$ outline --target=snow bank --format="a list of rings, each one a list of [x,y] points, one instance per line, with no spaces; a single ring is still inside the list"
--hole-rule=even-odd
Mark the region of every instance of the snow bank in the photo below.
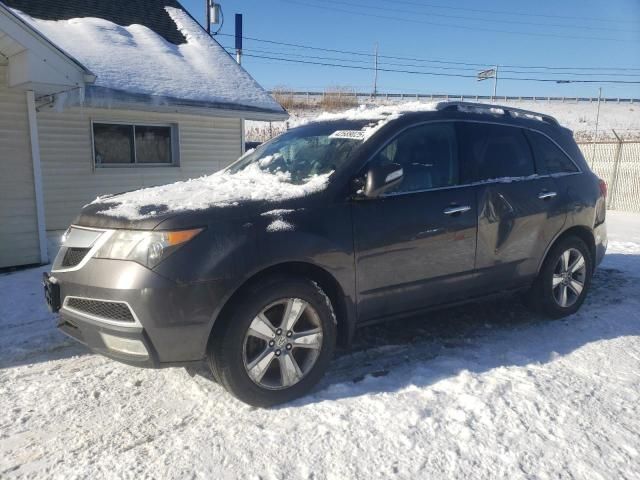
[[[311,176],[302,184],[292,184],[290,174],[282,172],[272,173],[261,169],[258,164],[252,164],[237,173],[231,173],[224,171],[207,176],[155,187],[146,188],[114,196],[99,197],[91,204],[104,204],[106,208],[99,212],[104,215],[127,218],[133,220],[148,218],[168,213],[236,205],[240,202],[250,200],[276,201],[306,196],[325,188],[331,173]]]
[[[58,331],[41,297],[41,267],[0,276],[0,477],[8,480],[16,478],[132,478],[395,479],[636,479],[640,470],[640,299],[637,292],[640,279],[640,216],[608,214],[612,242],[607,256],[595,275],[590,294],[578,314],[552,322],[521,308],[519,301],[474,304],[409,320],[359,329],[352,351],[339,353],[321,384],[303,399],[272,409],[254,409],[238,402],[209,378],[188,375],[184,368],[153,370],[131,367],[90,352]]]
[[[96,86],[133,93],[214,103],[241,105],[281,112],[282,108],[245,70],[241,68],[215,40],[211,39],[201,27],[183,10],[166,6],[166,11],[187,40],[186,44],[174,45],[147,27],[136,24],[121,26],[100,18],[78,18],[56,21],[36,19],[17,10],[12,10],[34,28],[97,75]]]

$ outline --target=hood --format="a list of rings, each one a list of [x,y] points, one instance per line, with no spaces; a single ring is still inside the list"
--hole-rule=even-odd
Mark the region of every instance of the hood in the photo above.
[[[289,175],[282,172],[271,173],[261,170],[258,165],[250,165],[246,168],[234,174],[224,171],[211,175],[189,180],[112,195],[99,197],[94,201],[84,207],[74,223],[81,225],[108,228],[127,228],[140,229],[173,228],[178,225],[190,226],[210,223],[212,214],[218,220],[231,217],[240,218],[248,216],[253,212],[269,210],[325,190],[328,184],[330,174],[311,176],[302,183],[292,183]]]

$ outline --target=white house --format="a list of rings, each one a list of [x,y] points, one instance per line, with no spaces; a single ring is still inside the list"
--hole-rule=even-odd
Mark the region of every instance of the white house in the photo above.
[[[104,193],[113,193],[200,176],[224,167],[240,155],[244,147],[244,120],[284,120],[288,115],[175,0],[0,0],[0,267],[46,263],[64,231],[82,206]]]

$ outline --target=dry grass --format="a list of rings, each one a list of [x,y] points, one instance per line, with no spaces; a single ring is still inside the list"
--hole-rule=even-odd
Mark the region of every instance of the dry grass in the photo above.
[[[340,110],[357,106],[358,102],[354,89],[349,87],[342,87],[338,86],[327,88],[324,92],[322,97],[307,97],[303,95],[295,95],[292,89],[282,86],[272,89],[272,94],[276,101],[287,110],[298,110],[319,109],[327,111],[331,111]]]
[[[281,106],[287,110],[296,109],[304,109],[309,107],[309,104],[303,99],[298,98],[294,95],[292,90],[285,87],[277,87],[272,90],[272,95],[275,99]]]
[[[356,97],[354,89],[347,87],[331,87],[333,88],[326,89],[319,103],[320,108],[330,111],[333,110],[339,110],[354,107],[358,105],[357,97]]]
[[[264,142],[282,133],[286,130],[285,122],[260,122],[262,125],[247,128],[245,135],[246,141],[253,141]]]

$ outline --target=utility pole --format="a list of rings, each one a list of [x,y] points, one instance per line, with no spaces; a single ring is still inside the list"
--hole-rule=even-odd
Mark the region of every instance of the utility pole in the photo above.
[[[205,0],[206,12],[206,30],[209,35],[211,34],[211,7],[210,0]]]
[[[497,93],[498,75],[498,65],[495,66],[494,80],[494,84],[493,95],[494,99],[496,99]]]
[[[243,34],[242,30],[243,24],[243,19],[242,14],[235,13],[235,37],[236,59],[238,64],[241,64],[242,54],[242,40]]]
[[[377,87],[378,65],[378,44],[377,41],[375,45],[374,56],[374,72],[373,93],[374,99],[377,95]]]
[[[600,106],[602,94],[602,87],[599,87],[599,93],[597,105],[597,114],[596,119],[595,132],[593,142],[593,144],[591,166],[593,166],[595,160],[596,144],[598,131],[599,121]]]

